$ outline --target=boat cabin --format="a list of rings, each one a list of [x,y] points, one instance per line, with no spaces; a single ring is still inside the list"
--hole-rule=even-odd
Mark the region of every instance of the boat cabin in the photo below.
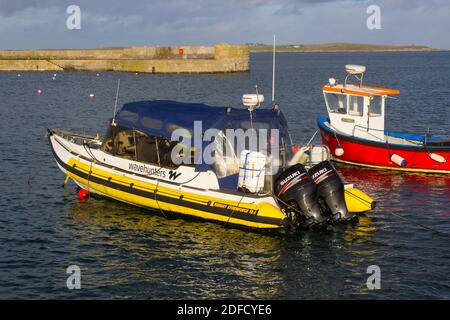
[[[276,172],[271,172],[269,166],[274,166],[282,170],[288,166],[288,161],[293,157],[293,146],[285,118],[280,109],[262,109],[252,110],[228,107],[215,107],[202,104],[186,103],[164,100],[127,103],[117,114],[109,126],[101,147],[102,151],[120,158],[165,168],[177,168],[181,165],[195,168],[195,172],[204,172],[211,171],[215,173],[221,189],[237,189],[243,162],[264,152],[264,158],[261,164],[264,173],[261,177],[262,192],[271,192],[272,184]],[[276,156],[272,153],[270,148],[261,151],[261,145],[269,146],[274,144],[276,138],[279,145]],[[249,144],[251,140],[248,129],[254,129],[258,145],[253,147]],[[212,161],[205,161],[207,154],[213,154]],[[241,140],[237,135],[240,131],[245,133]],[[237,136],[228,136],[228,130],[234,132]],[[272,132],[277,133],[277,137],[271,135]],[[250,155],[247,151],[254,151]],[[262,159],[253,159],[257,161]]]
[[[346,70],[348,74],[343,84],[338,84],[336,80],[331,77],[328,84],[323,87],[323,92],[329,116],[331,128],[341,133],[360,138],[376,141],[385,141],[385,120],[386,100],[389,95],[395,95],[400,93],[399,90],[388,89],[362,85],[362,81],[365,70],[364,66],[347,65]],[[359,80],[359,84],[347,84],[348,76],[354,76]]]

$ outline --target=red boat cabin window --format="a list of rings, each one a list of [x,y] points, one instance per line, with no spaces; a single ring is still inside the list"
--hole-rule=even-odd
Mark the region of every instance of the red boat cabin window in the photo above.
[[[329,112],[334,113],[346,114],[347,112],[347,105],[346,100],[347,100],[345,95],[332,93],[326,93],[325,96],[327,104],[328,110]]]

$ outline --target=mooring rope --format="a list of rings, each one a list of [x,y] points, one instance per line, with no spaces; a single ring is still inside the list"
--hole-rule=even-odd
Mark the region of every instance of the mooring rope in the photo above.
[[[167,219],[167,217],[163,209],[161,208],[157,199],[157,195],[156,195],[158,191],[159,181],[161,180],[157,179],[156,178],[157,182],[154,192],[154,199],[159,209],[163,216]]]
[[[435,229],[436,228],[429,227],[423,224],[418,222],[415,220],[409,218],[397,213],[391,212],[386,212],[392,215],[402,219],[411,223],[421,228],[432,232],[433,233],[434,233],[450,237],[450,233],[448,232],[443,231]]]
[[[90,180],[92,172],[92,170],[93,160],[91,160],[90,164],[89,175],[88,173],[87,183],[88,199],[90,199]]]
[[[232,217],[232,216],[236,210],[237,209],[233,209],[231,213],[229,215],[227,220],[224,225],[225,227],[229,222],[229,221]],[[239,201],[236,207],[240,207],[239,206],[244,198],[246,194],[244,193],[240,200]]]
[[[396,213],[387,211],[390,214],[397,217],[409,222],[421,228],[441,235],[450,236],[450,233],[448,232],[443,231],[435,229],[436,228],[429,227],[423,224],[412,219]],[[302,214],[302,212],[283,201],[279,198],[276,199],[281,202],[288,207],[298,213]],[[354,196],[362,201],[369,203],[371,203],[370,202],[356,195],[352,194],[352,196]]]
[[[429,227],[418,222],[414,220],[399,214],[392,212],[387,211],[387,213],[391,214],[402,219],[411,223],[422,228],[432,232],[448,236],[450,236],[450,233],[443,231],[438,230],[431,227]],[[370,203],[369,201],[357,195],[353,194],[350,194],[353,196],[357,198],[362,201],[367,202],[365,203]]]

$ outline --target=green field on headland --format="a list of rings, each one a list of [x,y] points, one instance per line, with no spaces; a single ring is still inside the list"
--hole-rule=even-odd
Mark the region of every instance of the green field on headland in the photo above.
[[[341,52],[364,51],[434,51],[438,50],[422,45],[387,45],[365,44],[338,42],[340,43],[311,44],[300,44],[278,45],[276,47],[276,52]],[[265,52],[272,51],[273,47],[272,45],[257,43],[247,44],[251,52]]]

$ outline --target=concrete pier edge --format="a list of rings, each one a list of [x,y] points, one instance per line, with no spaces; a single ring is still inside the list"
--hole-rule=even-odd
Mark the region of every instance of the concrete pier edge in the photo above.
[[[244,45],[217,44],[212,46],[184,46],[150,47],[111,48],[93,49],[32,50],[0,50],[0,71],[111,71],[150,73],[215,73],[244,72],[249,70],[249,51],[248,46]]]

